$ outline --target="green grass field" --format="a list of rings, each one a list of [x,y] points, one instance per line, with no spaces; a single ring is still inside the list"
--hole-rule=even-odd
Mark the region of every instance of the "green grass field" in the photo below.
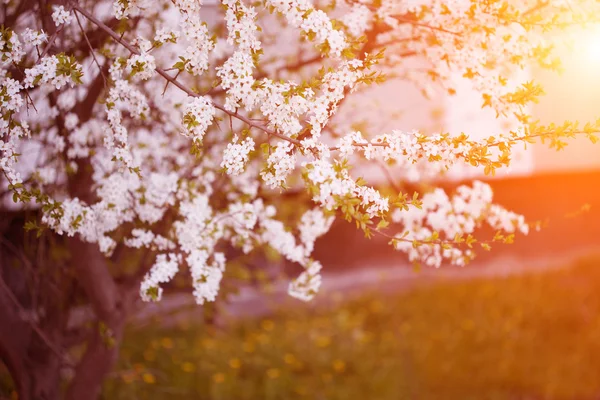
[[[169,329],[154,328],[128,332],[117,371],[105,386],[104,399],[361,399],[598,399],[600,395],[600,258],[580,262],[570,268],[533,275],[433,284],[391,297],[370,296],[318,312],[296,308],[267,319],[241,321],[226,329],[216,329],[191,321],[185,326]]]

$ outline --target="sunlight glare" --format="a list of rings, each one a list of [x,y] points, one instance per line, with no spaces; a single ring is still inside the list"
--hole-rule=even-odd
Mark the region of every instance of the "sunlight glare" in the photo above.
[[[590,41],[587,46],[587,56],[590,60],[591,61],[595,63],[600,63],[600,36],[595,38],[597,40]]]
[[[600,27],[592,30],[585,32],[583,39],[583,48],[584,56],[589,62],[597,65],[600,64]]]

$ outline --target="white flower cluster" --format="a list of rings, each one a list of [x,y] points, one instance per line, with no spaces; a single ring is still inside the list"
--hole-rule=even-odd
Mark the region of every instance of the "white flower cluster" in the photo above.
[[[79,122],[79,118],[77,114],[73,113],[68,113],[65,117],[64,125],[67,130],[71,130],[75,129]]]
[[[175,43],[176,43],[178,38],[180,37],[180,33],[179,32],[174,30],[170,30],[166,28],[161,28],[156,31],[156,33],[154,37],[154,41],[157,43],[164,44],[168,42]]]
[[[344,34],[342,31],[334,29],[331,21],[328,15],[322,10],[316,10],[309,0],[267,0],[266,5],[272,7],[284,16],[289,24],[304,31],[310,37],[314,35],[316,43],[320,45],[326,44],[329,50],[328,53],[335,56],[340,56],[342,52],[348,45]]]
[[[288,294],[293,297],[303,301],[311,301],[319,290],[322,282],[322,279],[320,273],[322,266],[318,261],[311,260],[308,265],[305,271],[302,272],[295,280],[291,282],[288,288]]]
[[[96,192],[99,201],[89,206],[76,198],[65,200],[60,207],[62,214],[59,219],[55,219],[52,212],[45,213],[43,220],[59,234],[67,233],[70,237],[78,233],[83,240],[89,242],[97,242],[104,253],[109,255],[113,250],[116,244],[109,234],[115,230],[123,223],[130,222],[136,218],[143,222],[151,224],[155,223],[161,219],[169,206],[174,205],[178,176],[174,173],[163,174],[157,173],[150,173],[146,179],[141,179],[135,174],[127,171],[122,173],[112,173],[102,181]],[[154,235],[150,241],[147,234],[137,231],[133,231],[133,238],[127,240],[126,244],[132,247],[147,247],[151,244],[158,249],[172,249],[174,244],[159,235]]]
[[[300,238],[305,250],[305,256],[308,257],[312,253],[316,239],[328,232],[334,220],[334,216],[326,216],[320,208],[314,208],[316,209],[309,210],[302,215],[298,228],[300,233]]]
[[[17,163],[19,159],[19,144],[21,143],[22,139],[30,135],[28,125],[24,122],[12,129],[9,129],[9,122],[3,119],[0,119],[0,169],[10,185],[20,185],[24,182],[21,176],[17,169]]]
[[[258,218],[263,208],[263,203],[257,200],[252,203],[246,203],[238,202],[231,204],[228,209],[227,218],[226,222],[234,234],[231,238],[232,243],[236,246],[241,248],[244,253],[247,254],[254,249],[254,245],[253,241],[256,240],[254,229],[258,221]]]
[[[388,52],[392,64],[405,61],[405,54],[419,54],[430,67],[421,71],[408,70],[405,77],[414,81],[429,95],[433,94],[430,73],[435,72],[436,80],[444,83],[444,87],[452,88],[456,83],[456,74],[463,75],[471,81],[474,89],[484,95],[484,104],[491,107],[500,115],[508,116],[525,112],[522,104],[510,101],[514,86],[507,83],[507,78],[516,77],[516,72],[525,70],[530,62],[552,65],[552,44],[543,33],[543,29],[530,29],[535,25],[542,26],[540,21],[529,24],[518,21],[510,15],[527,14],[527,7],[524,2],[508,6],[499,2],[483,6],[460,0],[449,1],[443,0],[417,0],[400,2],[388,0],[382,2],[375,14],[377,19],[389,27],[377,36],[380,43],[389,43]],[[419,22],[411,27],[409,20],[400,16],[419,14]],[[567,17],[566,25],[574,23],[569,14],[556,12],[556,18]],[[562,23],[557,19],[551,24],[558,26]],[[429,37],[435,37],[435,43],[428,41]]]
[[[253,70],[255,62],[253,56],[258,55],[261,49],[261,44],[257,37],[258,28],[255,22],[256,13],[253,7],[247,7],[240,1],[228,0],[223,2],[226,9],[225,19],[228,31],[227,43],[237,47],[234,52],[221,67],[217,67],[217,75],[221,80],[221,85],[227,92],[225,108],[230,111],[234,111],[242,104],[249,111],[266,98],[253,88],[255,81],[253,77]]]
[[[227,239],[240,246],[247,252],[253,248],[251,241],[257,241],[263,245],[267,243],[291,261],[299,263],[307,269],[290,286],[290,294],[305,300],[312,298],[317,291],[320,284],[319,270],[321,265],[309,258],[317,238],[328,231],[333,218],[323,216],[320,210],[313,210],[302,216],[300,228],[301,244],[297,244],[294,235],[287,230],[281,222],[272,219],[275,212],[274,207],[264,207],[262,201],[258,200],[251,203],[236,203],[231,205],[226,213],[221,215],[214,215],[206,196],[199,195],[193,201],[182,203],[180,210],[182,220],[174,223],[179,247],[186,255],[185,260],[189,267],[193,279],[194,293],[197,302],[201,304],[207,301],[214,301],[219,289],[226,263],[224,254],[214,251],[217,242],[222,239]],[[168,274],[164,271],[176,271],[170,265],[168,269],[159,268],[162,273],[157,273],[154,267],[142,283],[141,292],[146,294],[149,290],[157,297],[161,292],[158,283],[164,283],[171,279],[174,274]],[[127,242],[135,246],[148,246],[156,238],[152,233],[144,231],[133,231],[134,237]],[[165,263],[165,259],[161,258],[160,266]],[[151,298],[142,296],[146,301]]]
[[[186,61],[186,70],[193,75],[199,75],[208,69],[209,61],[209,55],[215,46],[215,42],[209,33],[207,24],[200,19],[201,14],[200,9],[201,2],[193,0],[175,0],[173,2],[179,11],[182,18],[181,27],[185,37],[189,45],[185,49],[181,57]]]
[[[362,36],[367,30],[371,28],[373,21],[373,14],[368,7],[363,4],[359,4],[355,3],[352,7],[350,11],[342,16],[341,21],[346,26],[349,33],[353,36],[357,38]]]
[[[155,58],[148,53],[145,52],[138,55],[132,55],[127,61],[126,68],[126,72],[130,75],[142,80],[146,80],[150,78],[154,75],[156,68]]]
[[[402,225],[404,230],[410,233],[402,239],[396,242],[396,249],[407,253],[411,261],[423,261],[426,265],[439,267],[445,259],[456,265],[463,265],[474,255],[470,249],[463,251],[456,247],[444,248],[441,243],[413,246],[413,240],[427,241],[436,231],[441,239],[453,241],[456,236],[473,234],[478,226],[485,222],[494,229],[498,229],[510,234],[518,230],[525,235],[529,232],[529,227],[525,222],[524,217],[509,211],[492,203],[492,190],[488,184],[475,180],[472,187],[464,185],[457,188],[456,194],[450,197],[441,189],[437,189],[423,196],[421,208],[411,207],[407,210],[395,210],[392,216],[393,221]]]
[[[94,121],[77,127],[67,128],[72,130],[69,135],[69,144],[67,152],[67,156],[71,159],[76,158],[87,158],[90,154],[91,148],[93,144],[92,137],[91,137]],[[97,127],[99,131],[103,129]]]
[[[198,195],[193,200],[184,202],[180,206],[179,214],[183,217],[181,221],[177,221],[174,225],[180,247],[184,252],[189,253],[197,249],[206,248],[213,248],[216,241],[211,235],[202,235],[202,233],[209,233],[216,234],[216,231],[222,231],[222,227],[214,222],[213,210],[210,206],[208,197],[204,195]]]
[[[186,260],[190,268],[193,281],[194,295],[198,304],[202,304],[206,301],[214,301],[218,292],[225,268],[225,258],[224,254],[219,252],[213,253],[212,260],[209,260],[209,253],[204,250],[194,250],[187,256]]]
[[[60,219],[55,221],[51,220],[49,214],[45,215],[46,220],[44,222],[48,223],[58,234],[66,234],[73,237],[78,232],[83,239],[90,242],[94,242],[98,240],[95,228],[95,218],[94,211],[77,198],[65,200],[61,205],[62,215]]]
[[[0,84],[0,105],[2,109],[7,111],[16,112],[20,109],[23,104],[23,99],[20,92],[23,88],[19,81],[9,78],[4,78]]]
[[[287,176],[294,170],[296,163],[296,156],[293,150],[293,145],[286,141],[282,141],[277,143],[277,144],[270,154],[267,160],[267,167],[259,174],[267,186],[274,188],[284,186]]]
[[[213,216],[213,211],[209,204],[207,196],[199,195],[191,201],[181,203],[179,213],[182,219],[174,224],[179,247],[187,255],[185,259],[189,267],[193,280],[194,293],[197,303],[202,304],[205,300],[212,301],[218,292],[225,264],[224,256],[213,253],[213,263],[208,262],[217,242],[223,235],[223,225],[216,223],[217,219]]]
[[[262,236],[262,241],[268,244],[290,261],[298,263],[303,266],[305,270],[293,281],[289,285],[288,292],[291,296],[306,301],[311,300],[318,291],[321,284],[321,275],[320,277],[321,264],[317,261],[311,259],[310,255],[314,247],[314,241],[320,236],[326,233],[329,229],[334,219],[324,217],[321,210],[310,210],[301,217],[300,232],[301,244],[297,244],[294,235],[286,230],[284,225],[279,221],[268,219],[262,220],[260,225],[264,230]],[[307,225],[312,223],[312,227]]]
[[[394,130],[390,133],[380,134],[367,141],[359,131],[353,131],[339,139],[337,149],[341,157],[347,159],[356,152],[362,153],[367,160],[375,160],[392,161],[407,171],[407,180],[416,181],[423,178],[422,173],[433,175],[446,171],[456,163],[464,163],[468,165],[481,161],[480,153],[484,148],[490,160],[498,160],[505,154],[499,149],[505,146],[513,140],[522,138],[522,130],[517,130],[508,134],[501,134],[491,140],[474,140],[463,134],[455,137],[441,134],[426,135],[417,131],[407,132]],[[422,170],[416,169],[417,163],[422,163]]]
[[[338,153],[341,158],[349,158],[355,151],[356,147],[361,147],[368,144],[368,141],[363,138],[361,132],[357,131],[353,131],[348,134],[340,138],[338,142]]]
[[[221,168],[224,168],[229,175],[238,175],[242,173],[246,164],[248,161],[250,152],[254,150],[255,143],[252,137],[248,137],[239,143],[239,137],[235,134],[233,140],[227,146],[223,154],[223,159],[221,163]]]
[[[304,128],[299,118],[308,114],[313,136],[319,136],[322,127],[336,110],[337,103],[342,99],[346,88],[353,89],[357,81],[364,75],[362,70],[372,65],[365,65],[359,60],[345,61],[336,69],[325,74],[318,89],[323,93],[318,98],[312,88],[297,90],[298,85],[292,82],[275,82],[266,78],[256,82],[253,77],[254,56],[260,49],[260,43],[255,37],[254,11],[232,1],[228,6],[226,19],[229,29],[229,41],[238,45],[238,49],[232,55],[222,66],[217,68],[217,74],[221,81],[221,85],[227,94],[225,108],[231,112],[242,106],[249,112],[258,106],[262,114],[267,118],[269,127],[276,130],[289,137],[296,135]],[[321,14],[313,11],[306,13],[308,19]],[[240,43],[240,38],[247,34],[247,39]],[[312,7],[304,2],[301,6]],[[341,31],[334,30],[336,36]],[[243,32],[239,29],[244,29],[250,32]]]
[[[120,70],[116,70],[111,69],[111,77],[115,84],[110,88],[108,102],[111,106],[127,112],[135,119],[142,119],[148,115],[150,109],[148,103],[147,97],[135,86],[123,79],[121,79]]]
[[[239,50],[245,52],[260,50],[260,42],[257,37],[258,28],[255,21],[257,15],[254,7],[248,7],[238,0],[223,0],[222,4],[227,7],[225,19],[228,32],[227,42],[231,45],[237,45]]]
[[[146,7],[143,0],[115,0],[113,3],[113,13],[116,19],[123,19],[136,14],[145,9]]]
[[[60,6],[54,6],[54,9],[52,14],[52,18],[56,26],[59,27],[62,25],[69,25],[74,17],[71,14],[70,10],[66,10],[62,5]]]
[[[13,30],[7,29],[4,34],[0,36],[0,51],[1,55],[0,58],[3,64],[8,64],[19,63],[25,54],[25,52],[19,39],[19,37]]]
[[[166,254],[159,254],[150,270],[143,279],[140,289],[140,296],[143,301],[159,301],[162,297],[163,290],[160,284],[166,283],[172,280],[178,270],[180,258],[175,254],[170,253]]]
[[[262,114],[268,119],[270,127],[279,131],[288,137],[292,137],[300,132],[303,127],[298,117],[309,110],[309,101],[315,93],[310,89],[305,89],[301,95],[294,95],[286,97],[285,94],[295,88],[295,85],[288,83],[277,83],[269,81],[264,81],[264,87],[260,94],[261,96],[260,109]]]
[[[178,182],[179,176],[174,172],[168,173],[150,173],[146,175],[145,182],[135,191],[134,198],[136,202],[136,212],[140,220],[147,223],[152,224],[161,220],[165,212],[165,207],[174,205],[175,201],[175,194],[178,188]]]
[[[159,235],[147,230],[136,228],[131,231],[132,238],[126,238],[124,242],[128,247],[137,248],[142,248],[144,247],[159,251],[172,250],[175,248],[175,244],[171,241],[163,236]]]
[[[280,221],[272,219],[261,221],[260,225],[264,230],[261,236],[263,242],[268,244],[287,259],[293,262],[303,264],[305,261],[304,249],[301,245],[297,245],[294,235],[286,229],[285,225]]]
[[[236,51],[223,65],[217,68],[217,75],[221,80],[221,87],[226,90],[227,96],[225,108],[230,111],[234,111],[241,106],[239,105],[243,103],[247,110],[253,109],[259,102],[259,92],[253,89],[253,85],[255,81],[253,77],[253,61],[250,52]]]
[[[360,199],[360,205],[371,218],[377,216],[382,217],[389,209],[389,199],[381,195],[379,191],[367,186],[360,186],[350,176],[347,169],[339,169],[338,172],[330,160],[324,159],[320,159],[303,165],[306,169],[305,180],[312,188],[316,188],[313,192],[312,200],[329,210],[335,210],[342,205],[339,201],[341,199]]]
[[[42,31],[35,31],[27,27],[21,35],[21,37],[26,45],[33,46],[39,46],[48,41],[48,37],[46,33]]]
[[[216,111],[210,98],[205,96],[200,96],[198,97],[189,97],[183,107],[183,114],[182,123],[184,127],[183,135],[191,138],[195,141],[201,143],[204,136],[215,115]]]
[[[23,82],[24,88],[32,88],[37,85],[51,85],[57,90],[62,89],[66,84],[74,85],[73,77],[72,73],[67,74],[58,69],[60,61],[57,56],[48,56],[40,60],[37,64],[30,68],[25,70],[25,78]],[[77,64],[75,68],[80,74],[82,70],[81,65]]]
[[[336,111],[338,103],[344,98],[346,88],[353,90],[357,82],[363,75],[363,69],[371,65],[365,66],[361,60],[349,60],[341,63],[337,70],[328,72],[323,78],[320,90],[322,94],[309,102],[309,122],[312,128],[311,132],[314,138],[319,138],[322,128]]]
[[[121,161],[129,168],[135,168],[136,166],[133,160],[129,143],[127,129],[123,123],[123,118],[122,111],[126,111],[136,119],[141,119],[148,113],[149,107],[144,95],[127,81],[120,79],[118,69],[111,69],[111,75],[115,81],[115,85],[110,88],[106,104],[108,125],[106,129],[106,135],[104,139],[104,144],[106,148],[112,151],[115,159]]]

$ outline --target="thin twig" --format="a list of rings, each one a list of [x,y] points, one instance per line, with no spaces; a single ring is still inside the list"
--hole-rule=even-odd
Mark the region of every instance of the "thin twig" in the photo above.
[[[397,184],[394,179],[390,171],[386,165],[381,161],[378,161],[377,164],[382,170],[384,173],[388,182],[396,192],[400,193],[401,189]]]
[[[49,51],[54,43],[54,42],[58,36],[58,35],[63,29],[65,25],[61,25],[54,33],[50,38],[47,45],[44,49],[38,60],[38,61],[42,59]]]
[[[31,327],[38,335],[42,341],[46,344],[48,348],[60,358],[69,366],[73,366],[73,363],[69,359],[67,355],[63,353],[56,347],[54,345],[40,328],[37,324],[35,324],[32,320],[28,318],[23,318],[28,322]],[[4,281],[4,280],[0,275],[0,285],[17,308],[25,315],[26,310],[20,303],[19,301],[9,288]]]
[[[525,11],[520,15],[525,16],[526,16],[543,8],[549,5],[550,3],[549,1],[543,2],[544,1],[539,1],[537,5]]]
[[[83,27],[79,19],[77,12],[74,12],[75,16],[76,19],[81,31],[90,50],[92,57],[99,69],[99,72],[103,78],[105,89],[107,85],[107,80],[102,68],[97,59],[93,48]]]
[[[25,90],[26,96],[31,104],[31,105],[36,113],[38,112],[37,108],[36,108],[33,100],[30,95],[29,91],[26,87],[24,90]],[[24,77],[26,75],[19,65],[14,62],[13,63],[13,64],[17,70],[19,70]]]
[[[393,16],[393,18],[399,21],[399,22],[412,24],[412,25],[433,30],[439,31],[450,34],[458,36],[462,36],[459,33],[447,30],[443,28],[439,27],[437,27],[423,23],[399,16]]]

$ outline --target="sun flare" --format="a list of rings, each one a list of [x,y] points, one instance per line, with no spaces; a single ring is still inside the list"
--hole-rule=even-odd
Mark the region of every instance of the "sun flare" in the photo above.
[[[583,35],[581,44],[582,54],[588,62],[595,64],[600,64],[600,27],[596,27],[591,30],[586,30]]]

